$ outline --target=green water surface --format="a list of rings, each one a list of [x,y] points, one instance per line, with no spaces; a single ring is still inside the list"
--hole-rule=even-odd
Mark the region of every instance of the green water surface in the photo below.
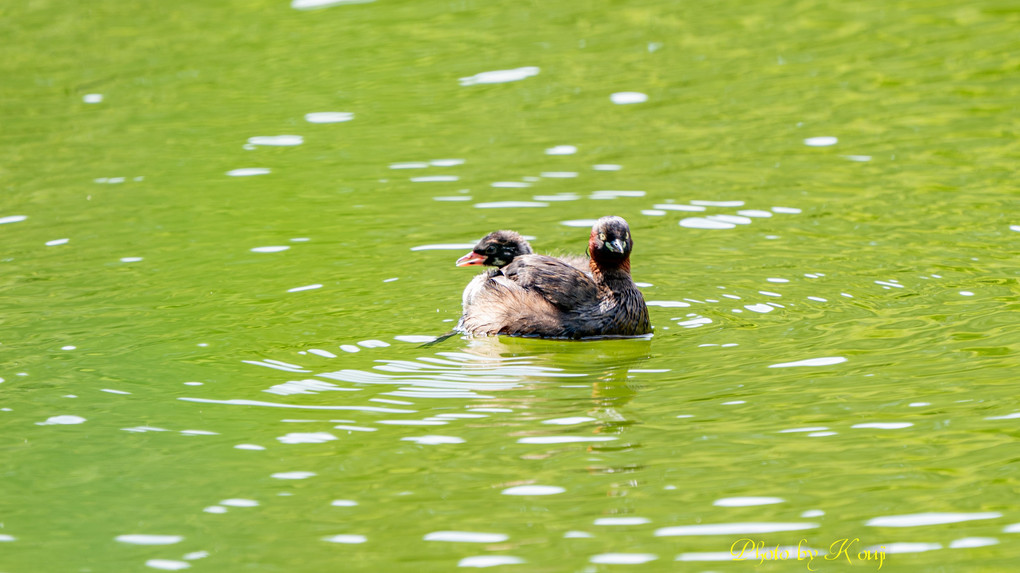
[[[443,571],[484,566],[513,571],[1010,571],[1020,563],[1020,360],[1017,167],[1020,156],[1020,9],[1009,1],[776,2],[383,0],[299,11],[285,0],[141,2],[34,0],[0,7],[0,573],[182,570],[226,572]],[[456,337],[426,349],[418,344],[453,327],[471,270],[452,265],[479,237],[500,227],[519,230],[543,253],[582,252],[592,220],[611,213],[628,219],[635,241],[633,272],[651,306],[652,339],[577,342]],[[793,557],[743,555],[745,539]],[[613,93],[643,93],[638,103],[614,103]],[[796,545],[817,555],[798,561]]]

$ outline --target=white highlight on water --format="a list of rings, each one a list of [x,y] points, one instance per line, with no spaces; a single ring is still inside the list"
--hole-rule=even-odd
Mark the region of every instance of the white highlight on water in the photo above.
[[[729,223],[742,225],[746,225],[752,222],[751,218],[735,215],[708,215],[706,218],[713,221],[720,221],[725,223]]]
[[[354,114],[347,112],[315,112],[311,113],[308,113],[304,116],[306,121],[310,123],[322,124],[327,123],[337,123],[350,121],[354,119]]]
[[[876,527],[911,527],[929,525],[937,525],[977,520],[993,519],[1002,517],[1002,513],[996,512],[964,513],[945,512],[930,512],[878,517],[867,521],[865,525]]]
[[[459,82],[461,86],[469,86],[483,84],[489,84],[519,81],[539,74],[541,68],[533,66],[527,66],[513,69],[489,71],[481,72],[472,76],[459,78]]]
[[[972,548],[981,547],[999,544],[999,540],[995,538],[985,537],[968,537],[966,538],[962,538],[951,541],[949,547],[952,548]]]
[[[678,204],[666,203],[664,204],[656,204],[652,206],[656,209],[670,211],[698,212],[702,212],[706,210],[705,206],[694,205]]]
[[[72,415],[59,415],[48,418],[45,422],[37,422],[36,425],[74,425],[83,423],[87,420],[83,417]]]
[[[314,472],[302,471],[294,471],[290,472],[282,472],[271,474],[271,478],[280,479],[295,480],[306,479],[318,475]]]
[[[401,441],[408,441],[424,445],[457,444],[466,442],[464,439],[457,437],[437,435],[424,435],[426,436],[414,437],[407,437],[401,438]]]
[[[628,516],[630,517],[608,517],[598,518],[594,520],[594,525],[602,526],[625,525],[638,525],[650,523],[650,519],[642,517]]]
[[[179,543],[185,537],[177,535],[162,535],[140,534],[127,534],[120,535],[115,538],[118,542],[137,545],[167,545]]]
[[[821,357],[792,362],[774,364],[769,366],[769,368],[783,368],[792,367],[815,366],[827,366],[847,362],[847,358],[843,357]]]
[[[590,227],[598,221],[595,219],[579,219],[577,220],[571,220],[561,221],[560,225],[561,224],[570,227],[580,227],[578,228]]]
[[[715,501],[712,505],[722,507],[743,507],[765,505],[782,503],[786,501],[784,498],[763,496],[757,497],[752,496],[750,497],[738,497],[722,498]]]
[[[774,533],[818,528],[818,523],[762,522],[743,522],[739,523],[705,524],[700,525],[678,526],[667,527],[656,530],[654,534],[657,537],[684,536],[732,535]]]
[[[518,443],[525,444],[552,444],[613,441],[618,438],[610,436],[596,436],[592,437],[582,436],[537,436],[535,437],[526,437],[518,439]]]
[[[259,506],[259,502],[255,500],[239,498],[233,498],[229,499],[223,500],[218,503],[223,506],[238,507],[254,507]]]
[[[220,435],[216,432],[201,430],[192,430],[188,429],[186,430],[181,430],[179,434],[186,435]]]
[[[531,183],[520,181],[498,181],[490,184],[491,187],[496,188],[526,188],[531,187]]]
[[[1013,413],[1001,416],[995,416],[984,418],[987,420],[1001,420],[1016,419],[1020,418],[1020,412],[1015,412],[1017,413]]]
[[[815,432],[828,430],[828,427],[804,427],[800,428],[793,428],[781,430],[776,433],[790,433],[811,432]]]
[[[324,432],[317,432],[313,433],[290,433],[277,438],[281,443],[287,444],[320,443],[336,440],[337,438],[331,434]]]
[[[399,341],[411,343],[421,343],[430,342],[435,340],[436,336],[420,335],[398,335],[393,338]]]
[[[804,144],[813,147],[821,147],[834,145],[838,142],[838,138],[830,136],[821,136],[817,137],[813,137],[804,139]]]
[[[295,146],[300,145],[304,142],[302,136],[298,135],[279,135],[277,136],[259,136],[249,137],[247,141],[249,145],[256,146]]]
[[[690,204],[701,206],[728,207],[739,207],[744,206],[745,202],[740,200],[717,201],[703,200],[692,200]]]
[[[579,195],[572,193],[560,193],[553,195],[536,195],[532,197],[536,201],[551,202],[572,201],[580,199]]]
[[[658,559],[658,555],[645,553],[606,553],[592,556],[589,560],[591,563],[602,564],[637,564],[646,563]]]
[[[454,158],[456,159],[442,159],[430,160],[429,164],[433,166],[445,167],[461,165],[465,163],[465,159]]]
[[[646,192],[641,190],[596,190],[589,197],[594,200],[603,200],[614,199],[620,197],[642,197],[646,195]]]
[[[499,202],[492,202],[478,203],[473,206],[476,208],[484,209],[503,208],[537,208],[548,207],[549,203],[541,202],[515,201],[503,201]]]
[[[466,532],[465,531],[438,531],[425,534],[423,540],[428,541],[462,542],[475,543],[496,543],[508,540],[509,535],[498,533]]]
[[[696,217],[682,219],[679,223],[679,225],[686,228],[701,229],[730,229],[735,227],[735,224],[706,218]]]
[[[435,175],[433,176],[428,176],[414,177],[409,180],[412,182],[454,182],[459,180],[459,177],[454,175]]]
[[[330,536],[322,538],[322,540],[333,543],[350,544],[358,544],[367,542],[367,537],[363,535],[351,534],[340,534],[338,535]]]
[[[146,561],[146,566],[157,569],[164,570],[183,570],[191,567],[191,565],[184,561],[180,561],[164,559],[151,559]]]
[[[360,4],[374,2],[374,0],[292,0],[291,5],[292,8],[298,10],[306,10],[319,9],[338,5],[351,4]]]
[[[362,347],[369,348],[387,347],[391,345],[386,342],[378,340],[372,339],[361,341],[360,340],[357,344]]]
[[[610,95],[610,99],[614,104],[621,105],[643,103],[647,101],[649,97],[645,94],[640,92],[618,92]]]
[[[557,486],[535,485],[524,485],[520,486],[516,486],[505,489],[500,493],[504,495],[525,496],[548,495],[552,495],[564,493],[567,489]]]
[[[913,423],[903,422],[891,422],[887,423],[881,422],[877,422],[873,423],[864,423],[856,424],[850,427],[857,429],[901,429],[913,426]]]
[[[576,146],[570,145],[559,145],[551,148],[546,149],[545,152],[548,155],[568,155],[575,154],[578,149]]]
[[[254,176],[268,174],[272,171],[268,168],[239,168],[226,172],[226,175],[234,177],[241,177]]]
[[[564,418],[558,418],[545,420],[540,423],[555,425],[574,425],[596,420],[595,418],[589,417],[566,417]]]
[[[520,564],[527,562],[523,559],[515,556],[499,555],[484,555],[482,556],[471,556],[463,558],[458,562],[458,567],[469,567],[480,568],[497,566],[501,565]]]

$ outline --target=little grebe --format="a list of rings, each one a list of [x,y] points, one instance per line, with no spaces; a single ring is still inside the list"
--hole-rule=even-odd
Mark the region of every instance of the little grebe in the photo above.
[[[501,334],[555,338],[578,338],[613,335],[640,335],[652,332],[648,312],[643,297],[631,278],[629,257],[633,244],[627,222],[618,216],[600,218],[592,228],[588,247],[591,258],[589,264],[590,276],[562,261],[544,255],[526,254],[516,256],[508,265],[489,271],[469,298],[465,292],[464,313],[457,327],[461,332],[480,335]]]
[[[526,239],[516,232],[508,230],[499,230],[488,234],[484,237],[473,247],[472,251],[461,257],[456,262],[456,266],[469,266],[480,265],[498,267],[506,266],[517,256],[534,253]]]
[[[485,281],[493,277],[499,270],[512,262],[516,257],[534,253],[527,240],[517,232],[509,230],[499,230],[488,234],[484,237],[473,247],[472,251],[459,258],[456,262],[456,266],[475,266],[479,265],[493,267],[475,277],[464,290],[462,298],[462,303],[464,310],[473,300],[474,296],[478,293]],[[586,273],[590,273],[588,257],[570,256],[564,256],[559,259]]]

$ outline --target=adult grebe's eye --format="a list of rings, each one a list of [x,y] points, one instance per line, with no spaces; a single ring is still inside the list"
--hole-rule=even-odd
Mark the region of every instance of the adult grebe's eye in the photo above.
[[[493,245],[491,245],[486,248],[485,253],[485,254],[490,255],[495,254],[496,252],[496,247]]]
[[[599,233],[599,239],[604,242],[605,240],[606,242],[607,237],[605,233]]]

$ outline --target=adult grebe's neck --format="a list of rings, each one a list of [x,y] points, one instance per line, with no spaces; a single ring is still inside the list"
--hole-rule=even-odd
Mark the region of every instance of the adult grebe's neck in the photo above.
[[[612,259],[608,260],[604,257],[593,256],[590,262],[590,268],[592,272],[592,278],[601,291],[604,289],[613,292],[619,292],[635,288],[630,272],[630,264],[629,257],[622,259]]]

